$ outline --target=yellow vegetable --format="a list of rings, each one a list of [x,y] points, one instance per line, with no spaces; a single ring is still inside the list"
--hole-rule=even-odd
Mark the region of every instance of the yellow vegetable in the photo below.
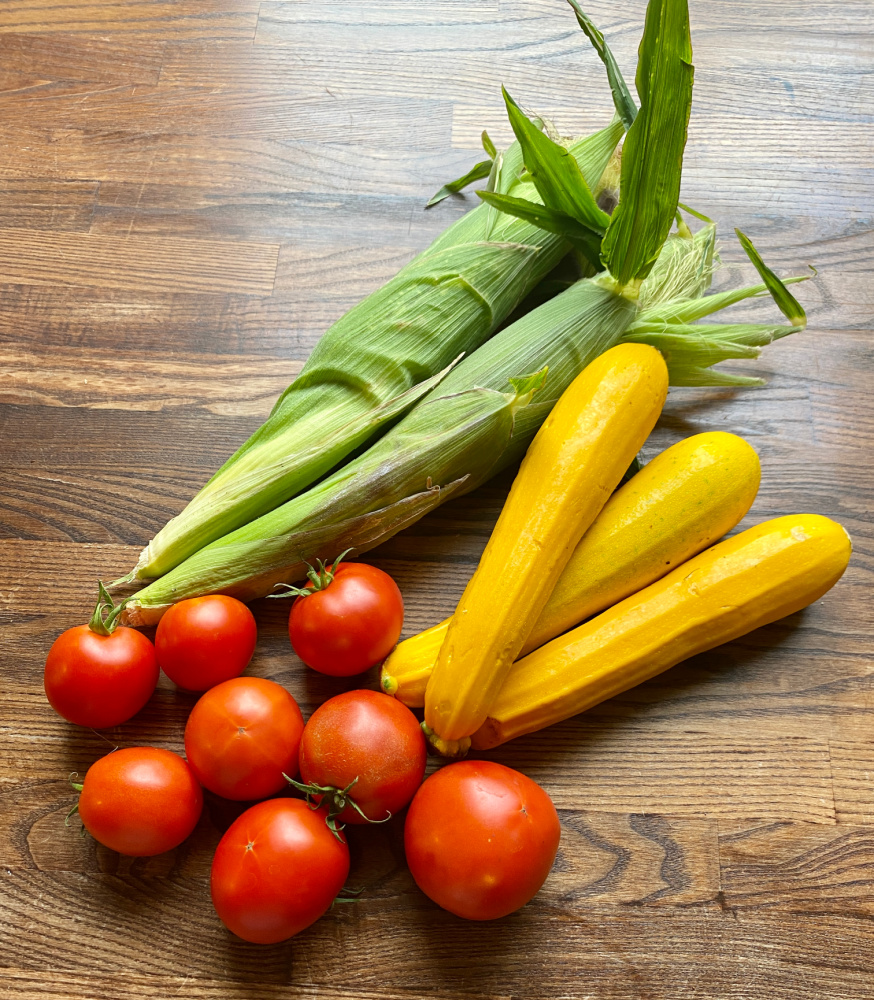
[[[667,395],[668,379],[666,364],[658,351],[645,345],[623,344],[607,351],[585,368],[560,398],[530,446],[477,569],[464,592],[443,643],[425,697],[425,731],[436,750],[451,757],[467,751],[468,737],[483,724],[504,680],[583,533],[588,529],[654,426]]]
[[[519,655],[524,655],[593,615],[645,587],[718,540],[741,520],[753,503],[760,481],[760,464],[754,449],[739,436],[724,432],[705,432],[683,440],[658,455],[611,497],[579,543]],[[381,688],[412,708],[424,705],[425,689],[451,619],[447,620],[400,643],[382,666]]]
[[[768,521],[717,544],[650,586],[515,663],[486,721],[472,737],[472,745],[480,751],[559,722],[633,687],[684,660],[797,611],[823,596],[843,574],[851,555],[851,539],[840,525],[818,514],[796,514]]]

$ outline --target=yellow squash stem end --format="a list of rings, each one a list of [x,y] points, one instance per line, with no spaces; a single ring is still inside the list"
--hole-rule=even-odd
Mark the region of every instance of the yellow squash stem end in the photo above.
[[[471,745],[471,737],[464,737],[454,740],[443,739],[426,724],[422,722],[421,727],[426,739],[429,751],[433,751],[444,757],[455,759],[461,759],[465,757]]]

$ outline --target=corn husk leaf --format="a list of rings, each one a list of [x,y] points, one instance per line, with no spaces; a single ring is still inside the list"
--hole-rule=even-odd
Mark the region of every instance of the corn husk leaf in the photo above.
[[[477,191],[478,196],[487,204],[505,213],[538,226],[547,231],[561,236],[575,248],[580,251],[594,268],[600,269],[600,237],[571,217],[558,212],[556,212],[542,204],[519,198],[487,191]]]
[[[683,0],[649,0],[636,79],[640,110],[627,134],[623,150],[619,201],[601,246],[604,264],[621,287],[644,279],[654,264],[671,228],[678,203],[684,151],[692,97],[693,70],[687,1]]]
[[[490,176],[493,160],[489,159],[477,163],[466,173],[459,178],[444,184],[426,204],[425,209],[430,208],[439,203],[451,195],[459,192],[474,181]]]
[[[545,206],[552,211],[567,216],[598,235],[602,235],[611,218],[599,208],[574,156],[564,147],[552,140],[529,120],[506,90],[502,89],[510,123],[522,150],[523,161]]]
[[[626,131],[631,127],[637,114],[637,107],[613,54],[600,31],[582,9],[577,0],[567,0],[575,13],[578,23],[592,44],[605,66],[615,108]]]
[[[767,287],[774,301],[793,326],[803,329],[807,323],[805,312],[797,300],[793,297],[784,283],[764,262],[748,237],[739,230],[734,230],[744,250],[758,272],[763,282]]]

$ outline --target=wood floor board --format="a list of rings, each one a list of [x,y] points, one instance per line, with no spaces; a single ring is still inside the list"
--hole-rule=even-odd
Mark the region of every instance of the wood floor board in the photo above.
[[[232,242],[183,240],[146,236],[125,239],[95,235],[32,232],[29,228],[0,229],[0,268],[8,280],[18,283],[56,286],[60,284],[159,292],[178,291],[198,293],[240,292],[259,295],[270,295],[273,289],[279,247],[268,243]]]
[[[142,0],[133,4],[109,1],[80,3],[75,0],[8,0],[0,10],[0,32],[50,34],[59,33],[78,33],[101,36],[134,36],[146,40],[187,37],[222,39],[233,38],[253,38],[259,7],[258,0]]]

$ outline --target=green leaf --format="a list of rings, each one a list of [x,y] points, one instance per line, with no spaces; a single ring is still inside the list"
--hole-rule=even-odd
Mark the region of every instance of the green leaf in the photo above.
[[[636,80],[642,107],[627,135],[623,151],[619,203],[607,231],[602,248],[604,263],[619,285],[624,286],[644,279],[654,264],[671,228],[678,203],[683,157],[692,97],[693,69],[687,0],[649,0]]]
[[[541,197],[548,208],[570,217],[598,234],[602,235],[611,218],[598,207],[573,154],[541,132],[527,117],[503,87],[502,89],[510,123],[522,148],[525,165]]]
[[[626,131],[631,127],[637,114],[637,107],[615,59],[601,32],[581,8],[577,0],[568,0],[576,15],[578,23],[591,42],[605,66],[616,110]]]
[[[488,191],[476,191],[477,195],[492,207],[555,234],[562,236],[576,249],[580,250],[598,271],[602,270],[600,263],[600,238],[576,220],[541,204],[524,199]]]
[[[703,222],[710,224],[712,224],[713,220],[687,205],[683,203],[678,203],[678,208],[682,210]]]
[[[482,147],[492,161],[496,157],[497,151],[495,146],[488,134],[487,131],[483,130],[481,137]]]
[[[738,229],[734,230],[747,255],[756,268],[761,278],[781,312],[787,317],[792,325],[802,329],[806,327],[807,321],[805,311],[790,292],[784,283],[764,262],[747,236]]]
[[[425,207],[426,209],[434,206],[452,194],[457,193],[469,184],[475,181],[489,176],[492,169],[492,160],[486,160],[478,163],[461,177],[444,185],[428,202]]]

